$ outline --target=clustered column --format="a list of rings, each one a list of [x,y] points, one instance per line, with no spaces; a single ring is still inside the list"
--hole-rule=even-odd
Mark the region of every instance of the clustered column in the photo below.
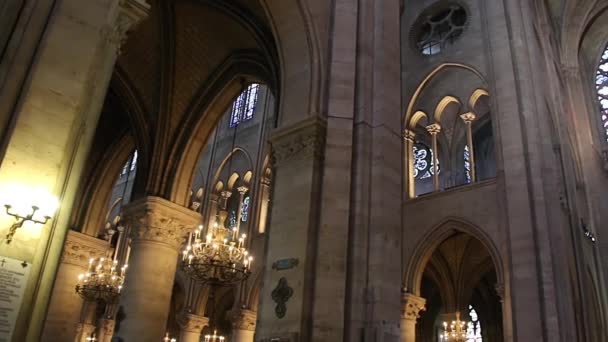
[[[404,293],[402,299],[401,331],[401,342],[416,342],[416,324],[417,320],[420,316],[420,312],[425,310],[425,305],[426,301],[424,298],[408,293]]]
[[[132,238],[132,249],[129,266],[120,303],[123,309],[125,320],[121,322],[120,328],[115,334],[126,341],[161,341],[165,331],[176,270],[179,249],[185,240],[186,235],[202,222],[200,214],[159,197],[147,197],[129,204],[125,207],[123,216]]]
[[[178,322],[181,328],[179,342],[199,342],[202,331],[209,323],[209,318],[203,316],[197,315],[190,313],[183,313],[178,316]]]

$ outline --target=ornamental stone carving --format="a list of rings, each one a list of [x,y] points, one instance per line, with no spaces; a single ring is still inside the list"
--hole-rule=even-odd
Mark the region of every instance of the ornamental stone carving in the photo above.
[[[240,330],[244,330],[255,331],[257,315],[257,312],[245,309],[236,309],[232,310],[228,313],[228,317],[232,324],[233,329]]]
[[[111,44],[116,46],[118,56],[121,52],[121,48],[127,37],[127,32],[136,26],[140,22],[148,16],[150,8],[150,5],[144,0],[119,0],[118,11],[115,22],[113,24],[108,30],[108,40]]]
[[[70,230],[67,235],[61,259],[62,263],[72,264],[86,268],[91,258],[97,258],[105,256],[110,252],[111,248],[108,242],[85,234]]]
[[[272,147],[272,161],[274,166],[279,166],[286,162],[296,160],[307,160],[316,158],[321,159],[323,156],[323,152],[325,144],[325,123],[316,118],[313,118],[302,122],[293,126],[277,131],[273,135],[270,140]]]
[[[200,213],[191,210],[164,199],[157,197],[147,197],[126,205],[123,212],[123,219],[130,232],[131,238],[136,241],[141,240],[153,241],[169,245],[177,250],[185,240],[187,233],[200,224],[202,218]]]
[[[417,320],[420,316],[420,312],[426,309],[425,305],[426,301],[424,298],[414,295],[410,293],[404,293],[402,299],[402,319],[411,320]]]
[[[203,316],[197,315],[190,313],[182,313],[177,317],[177,321],[183,331],[197,333],[201,333],[204,327],[208,326],[209,322],[209,318]]]

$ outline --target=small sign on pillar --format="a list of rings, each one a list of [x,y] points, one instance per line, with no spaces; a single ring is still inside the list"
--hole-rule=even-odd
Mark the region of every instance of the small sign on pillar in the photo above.
[[[28,267],[26,262],[6,257],[0,257],[0,341],[11,341],[12,336],[23,298],[24,292],[31,267]]]

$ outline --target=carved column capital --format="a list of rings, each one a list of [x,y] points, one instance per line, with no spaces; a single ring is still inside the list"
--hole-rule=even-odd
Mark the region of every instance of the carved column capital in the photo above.
[[[255,331],[257,315],[257,312],[245,309],[235,309],[228,312],[228,317],[232,324],[233,329],[240,330],[244,330]]]
[[[424,298],[414,295],[410,293],[404,293],[402,296],[402,313],[401,315],[402,319],[410,320],[414,320],[414,321],[420,317],[420,312],[426,310],[426,301]]]
[[[237,188],[237,191],[242,195],[246,194],[246,193],[249,189],[245,186],[241,186]]]
[[[111,44],[116,46],[117,50],[117,54],[120,54],[122,46],[126,40],[127,36],[127,32],[136,26],[140,22],[148,16],[150,9],[150,5],[144,0],[120,0],[118,5],[116,18],[109,31],[108,39]]]
[[[437,123],[436,123],[426,126],[426,130],[427,130],[429,134],[433,135],[437,135],[441,130],[441,126]]]
[[[274,131],[270,140],[272,147],[272,161],[275,166],[279,166],[284,163],[296,160],[309,160],[317,158],[322,159],[325,143],[326,127],[325,123],[317,118],[312,118],[289,127],[284,128]]]
[[[476,119],[476,115],[472,112],[466,112],[468,113],[461,114],[460,117],[463,120],[465,124],[470,124]]]
[[[177,250],[184,241],[187,233],[191,231],[197,226],[201,224],[201,214],[164,199],[157,197],[147,197],[126,205],[123,212],[123,218],[126,226],[130,228],[131,237],[136,241],[141,240],[147,240],[167,244]]]
[[[413,131],[409,129],[405,129],[403,132],[403,138],[407,141],[412,143],[416,141],[415,140],[416,135]]]
[[[209,318],[203,316],[197,315],[190,313],[182,313],[177,316],[177,321],[180,326],[182,330],[188,332],[201,333],[204,327],[208,326],[209,322]]]
[[[67,235],[62,254],[61,261],[63,263],[71,264],[87,268],[90,258],[97,258],[105,256],[109,251],[111,247],[107,241],[96,238],[92,236],[71,230],[69,230]]]

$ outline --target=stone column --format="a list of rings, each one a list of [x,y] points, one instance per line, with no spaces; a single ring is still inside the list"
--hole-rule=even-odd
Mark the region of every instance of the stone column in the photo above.
[[[86,272],[90,259],[104,256],[110,247],[108,242],[74,231],[70,230],[65,243],[49,306],[47,317],[42,336],[42,341],[65,342],[74,342],[77,336],[76,328],[78,326],[80,330],[86,334],[87,327],[79,325],[81,321],[81,310],[83,310],[83,300],[75,291],[79,275]]]
[[[131,256],[120,303],[123,308],[125,320],[121,322],[120,329],[115,334],[126,341],[161,341],[164,335],[178,259],[178,251],[185,240],[187,233],[193,231],[201,222],[201,217],[199,213],[158,197],[146,197],[127,205],[124,209],[124,217],[126,225],[130,228],[132,239],[132,249]]]
[[[404,158],[405,164],[404,163],[405,181],[407,189],[406,193],[408,198],[415,198],[416,196],[415,188],[414,165],[415,160],[414,159],[413,149],[415,140],[415,133],[407,128],[403,133],[404,140],[405,144]]]
[[[209,323],[209,318],[203,316],[197,315],[190,313],[183,313],[179,315],[178,320],[181,329],[180,334],[179,342],[199,342],[202,331]]]
[[[433,179],[434,191],[439,191],[439,170],[438,166],[439,166],[438,160],[439,160],[438,154],[437,141],[437,134],[441,131],[441,127],[437,122],[426,127],[427,131],[428,131],[432,138],[432,145],[433,161],[432,159],[433,165]]]
[[[288,127],[275,131],[271,138],[274,182],[273,203],[271,211],[272,225],[268,227],[268,241],[267,254],[263,269],[263,286],[261,290],[256,338],[261,341],[279,340],[283,341],[292,338],[303,341],[312,341],[310,329],[305,328],[312,320],[311,304],[314,299],[312,289],[317,273],[313,269],[315,259],[313,247],[316,243],[316,232],[318,228],[319,198],[321,163],[325,141],[325,124],[314,117]],[[275,262],[288,258],[295,262],[290,262],[286,269],[278,271],[272,267]],[[254,258],[262,258],[255,254]]]
[[[473,112],[468,112],[461,115],[460,116],[466,126],[467,145],[469,151],[470,173],[471,183],[475,183],[476,179],[475,164],[472,134],[472,127],[471,129],[472,122],[477,118]]]
[[[98,321],[99,326],[98,333],[98,342],[111,342],[111,341],[114,331],[116,321],[113,319],[107,318],[103,318]]]
[[[402,298],[401,332],[401,342],[416,342],[416,330],[415,328],[417,320],[420,316],[420,312],[425,310],[425,305],[426,301],[424,298],[414,295],[410,293],[405,293]]]
[[[230,319],[232,323],[232,342],[253,342],[256,324],[257,312],[245,309],[236,309],[229,312]]]
[[[0,167],[0,186],[17,183],[46,190],[61,198],[61,208],[42,230],[38,225],[26,235],[24,230],[17,234],[11,248],[2,253],[6,256],[27,261],[31,266],[22,301],[15,310],[18,314],[12,337],[13,341],[34,341],[51,339],[55,341],[73,341],[80,307],[79,301],[69,297],[74,295],[72,275],[77,272],[73,266],[62,261],[62,252],[70,225],[73,201],[81,181],[80,175],[84,169],[116,58],[118,47],[127,30],[146,15],[149,5],[142,0],[63,0],[53,2],[48,17],[36,9],[46,7],[50,2],[27,2],[26,7],[36,8],[28,14],[26,36],[30,36],[29,29],[35,30],[44,21],[44,33],[36,43],[34,60],[14,63],[8,74],[9,79],[27,72],[26,86],[16,88],[14,94],[19,103],[3,101],[9,112],[0,113],[0,117],[8,115],[12,118],[11,129],[1,136],[0,153],[4,158]],[[5,217],[0,217],[0,226],[5,227]]]

